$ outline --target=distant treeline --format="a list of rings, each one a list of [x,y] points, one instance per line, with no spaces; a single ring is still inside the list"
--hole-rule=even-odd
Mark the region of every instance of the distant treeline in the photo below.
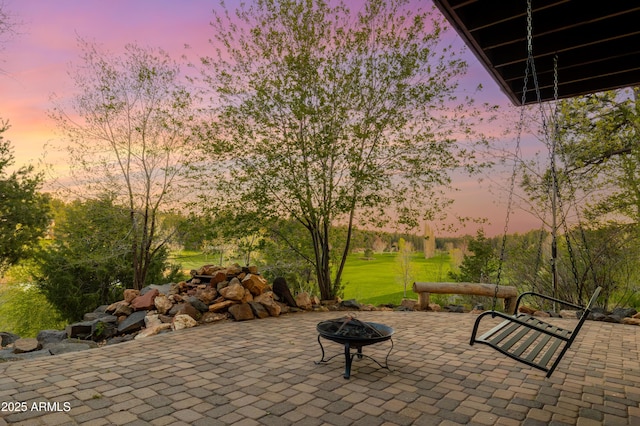
[[[357,229],[353,230],[351,249],[352,252],[363,251],[367,249],[371,249],[377,252],[388,252],[397,250],[398,242],[401,238],[410,243],[414,251],[424,251],[424,235],[420,235],[404,233],[366,230]],[[446,250],[450,246],[457,247],[471,237],[465,236],[463,237],[448,237],[440,238],[436,237],[436,249]]]

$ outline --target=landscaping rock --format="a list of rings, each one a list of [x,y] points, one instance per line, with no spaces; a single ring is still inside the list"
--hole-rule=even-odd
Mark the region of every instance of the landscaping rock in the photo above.
[[[43,349],[29,352],[21,353],[13,353],[13,349],[8,349],[4,350],[0,350],[0,360],[7,361],[15,361],[31,359],[43,357],[52,355],[48,349]]]
[[[196,321],[198,321],[202,315],[200,311],[199,311],[193,306],[190,303],[186,302],[175,306],[178,308],[175,313],[176,317],[178,315],[188,315]]]
[[[632,317],[638,313],[636,309],[632,308],[616,308],[612,311],[611,315],[616,316],[622,319],[623,318]]]
[[[140,291],[139,290],[131,289],[125,289],[123,295],[124,299],[126,302],[131,303],[134,299],[140,295]]]
[[[161,314],[165,314],[169,312],[172,308],[174,305],[172,301],[164,294],[159,294],[154,300],[154,305],[157,311]]]
[[[582,313],[578,311],[574,310],[560,310],[559,314],[562,318],[579,319]]]
[[[312,308],[312,303],[311,298],[308,293],[304,292],[302,292],[295,297],[295,301],[296,307],[307,310],[311,310]]]
[[[160,323],[152,326],[147,327],[135,335],[134,339],[137,340],[151,336],[156,335],[162,332],[171,330],[171,324]]]
[[[13,343],[20,338],[20,336],[9,332],[0,332],[0,347],[4,347],[9,345],[9,344]]]
[[[418,301],[416,300],[403,298],[400,306],[410,311],[417,310],[419,305]]]
[[[253,311],[249,303],[243,303],[241,304],[237,304],[229,307],[229,312],[232,316],[235,321],[241,321],[250,320],[255,318]]]
[[[155,308],[154,301],[155,297],[160,293],[157,289],[151,289],[144,294],[139,296],[138,296],[131,301],[130,305],[133,310],[138,311],[142,310],[146,311]]]
[[[208,307],[202,312],[207,311],[210,304],[218,297],[218,293],[215,287],[209,287],[209,286],[205,288],[197,290],[195,297]]]
[[[267,281],[263,278],[258,275],[249,273],[242,279],[241,283],[253,296],[257,296],[265,292],[269,287]]]
[[[38,341],[36,338],[20,338],[13,343],[13,351],[15,354],[19,354],[23,353],[36,351],[42,349],[42,345]]]
[[[239,283],[232,283],[226,287],[219,290],[219,292],[225,299],[233,301],[242,301],[245,296],[245,288]]]
[[[61,342],[67,339],[67,332],[64,330],[43,330],[38,333],[36,338],[44,348],[48,344],[52,344]]]
[[[148,311],[136,311],[130,315],[123,321],[119,324],[117,329],[119,333],[129,333],[141,329],[144,325],[144,319]]]
[[[249,302],[248,303],[252,310],[255,316],[256,317],[262,319],[270,316],[269,313],[264,306],[260,303],[253,301]]]
[[[272,292],[266,292],[259,296],[254,299],[255,302],[262,304],[269,313],[270,316],[276,317],[280,315],[282,309],[278,303],[274,300]]]
[[[65,340],[58,342],[47,344],[44,348],[48,349],[51,355],[56,355],[64,353],[74,352],[79,351],[96,348],[99,346],[95,342],[91,341],[83,341],[75,339],[65,339]]]
[[[209,311],[212,312],[220,312],[225,311],[231,306],[238,303],[237,301],[229,300],[222,300],[224,301],[217,302],[209,306]]]
[[[87,321],[79,322],[67,325],[66,330],[67,337],[72,338],[88,339],[93,333],[94,327],[97,320]]]
[[[197,322],[191,316],[184,314],[180,314],[175,316],[171,325],[172,330],[179,330],[193,327],[197,326]]]
[[[145,291],[156,289],[159,293],[160,294],[168,295],[172,293],[172,289],[177,285],[174,283],[166,283],[168,284],[158,285],[153,284],[142,289]]]
[[[209,308],[208,304],[206,304],[196,296],[192,296],[188,297],[187,302],[196,309],[201,312],[208,312]],[[213,290],[215,289],[210,289]]]
[[[350,300],[345,300],[341,302],[340,303],[340,307],[342,308],[360,310],[361,306],[355,299],[348,299]]]
[[[226,313],[205,312],[202,316],[199,321],[200,323],[205,324],[224,320],[228,319],[228,317]],[[252,303],[256,303],[254,302],[249,302]],[[267,316],[269,316],[268,314],[267,312]]]

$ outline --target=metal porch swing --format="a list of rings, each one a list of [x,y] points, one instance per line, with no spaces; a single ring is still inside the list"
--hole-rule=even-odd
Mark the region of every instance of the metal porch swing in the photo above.
[[[529,74],[533,77],[538,104],[541,105],[540,94],[532,51],[532,15],[531,0],[527,0],[527,45],[528,53],[525,71],[520,122],[516,143],[516,158],[511,179],[507,211],[492,309],[481,313],[476,319],[470,340],[470,345],[477,343],[484,344],[517,361],[546,372],[546,377],[550,377],[567,351],[571,346],[591,311],[602,289],[597,286],[586,307],[556,298],[558,276],[556,268],[557,250],[556,240],[557,236],[556,207],[560,200],[557,182],[555,159],[556,153],[557,131],[554,131],[550,142],[551,195],[552,225],[551,272],[554,295],[550,296],[531,291],[523,293],[516,300],[514,313],[511,315],[495,310],[504,258],[510,211],[512,206],[514,187],[517,168],[517,160],[520,156],[520,142],[524,118],[524,110]],[[581,311],[581,315],[573,329],[565,329],[549,323],[526,313],[518,312],[521,299],[531,297],[553,302],[555,308],[558,304],[570,307]],[[489,318],[499,317],[502,322],[478,336],[478,331],[481,323]],[[554,84],[555,100],[558,100],[557,62],[554,62]],[[565,224],[565,231],[575,277],[578,278]],[[548,137],[546,119],[543,125],[546,137]]]

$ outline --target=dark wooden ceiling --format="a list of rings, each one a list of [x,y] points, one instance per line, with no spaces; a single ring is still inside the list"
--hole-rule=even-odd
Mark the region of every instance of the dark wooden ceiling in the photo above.
[[[577,0],[532,0],[532,50],[542,101],[554,99],[554,58],[557,54],[558,72],[558,98],[566,98],[613,89],[640,85],[640,0],[611,0],[599,1]],[[495,79],[514,104],[521,105],[527,54],[527,0],[433,0],[436,5]],[[536,101],[533,79],[529,78],[525,104]]]

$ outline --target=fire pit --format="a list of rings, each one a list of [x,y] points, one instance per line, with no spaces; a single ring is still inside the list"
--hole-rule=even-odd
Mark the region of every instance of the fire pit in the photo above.
[[[335,355],[325,360],[325,352],[320,337],[344,345],[345,367],[344,379],[349,379],[353,359],[356,355],[359,359],[366,357],[372,360],[381,367],[389,370],[388,363],[388,358],[393,348],[393,342],[391,338],[394,331],[391,327],[383,324],[361,321],[352,316],[347,316],[342,318],[323,321],[317,324],[318,340],[322,353],[322,359],[315,364],[326,363],[340,354]],[[384,365],[371,357],[362,353],[362,347],[382,342],[387,340],[391,342],[391,347],[388,352],[385,359]],[[356,353],[351,353],[352,348],[356,350]]]

